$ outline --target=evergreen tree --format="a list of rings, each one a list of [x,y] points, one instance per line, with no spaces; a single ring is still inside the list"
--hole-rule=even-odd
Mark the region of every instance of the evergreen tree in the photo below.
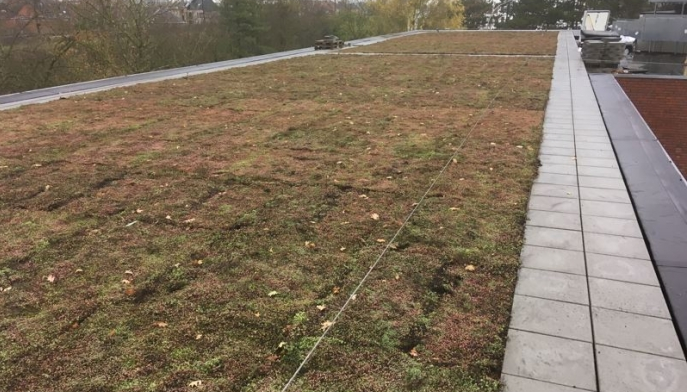
[[[259,45],[258,38],[264,30],[262,23],[261,12],[261,3],[257,0],[223,0],[221,4],[220,11],[223,21],[227,29],[232,52],[235,57],[244,57],[261,53]]]

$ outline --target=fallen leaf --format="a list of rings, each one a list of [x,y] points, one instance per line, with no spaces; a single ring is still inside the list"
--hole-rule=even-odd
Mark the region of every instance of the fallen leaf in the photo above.
[[[175,268],[179,268],[181,264],[179,263],[177,263],[173,265],[174,267]]]
[[[316,308],[321,311],[324,311],[326,309],[326,305],[317,305]]]
[[[517,145],[516,148],[521,149],[524,147],[521,145]]]
[[[458,160],[454,158],[453,160],[452,158],[452,162],[455,164],[459,163],[458,162]]]
[[[367,195],[363,194],[362,193],[359,197],[359,198],[368,199],[369,197]]]
[[[351,300],[356,300],[357,298],[357,294],[352,294],[351,296]]]
[[[346,247],[342,247],[341,246],[340,251],[342,251],[342,252],[346,250]]]
[[[376,242],[380,243],[384,243],[387,241],[384,239],[377,239]]]
[[[132,275],[134,274],[131,270],[127,270],[123,273],[128,275]]]
[[[203,336],[202,334],[198,334],[195,336],[195,340],[200,340]]]
[[[128,280],[126,279],[125,279],[124,279],[120,282],[127,285],[132,283]]]
[[[374,213],[370,215],[371,218],[376,221],[377,219],[378,221],[380,217],[379,216],[377,213]]]
[[[48,191],[49,190],[51,186],[50,185],[46,185],[45,187],[45,191]]]
[[[170,215],[167,215],[165,218],[165,219],[170,220],[172,219]]]
[[[387,176],[386,179],[393,179],[393,177],[391,176]]]
[[[193,263],[197,265],[201,265],[203,264],[203,260],[201,259],[197,260],[196,259]]]
[[[459,181],[464,181],[464,178],[459,178]]]
[[[189,387],[200,387],[202,385],[202,381],[200,380],[195,380],[197,381],[193,381],[188,384]]]
[[[156,326],[162,328],[166,328],[168,325],[168,323],[160,321],[153,324]]]
[[[491,167],[488,169],[491,171],[493,171],[493,168]]]
[[[51,275],[48,275],[46,279],[50,282],[53,283],[55,281],[56,277],[54,275],[50,274]]]
[[[135,224],[139,222],[136,220],[135,220],[131,222],[126,225],[125,226],[125,227],[129,227],[134,225]]]
[[[492,146],[496,146],[496,143],[492,142],[489,144]]]
[[[332,293],[334,294],[338,294],[340,291],[340,287],[336,286],[332,289]]]
[[[193,218],[189,218],[191,219],[184,220],[183,223],[188,223],[186,224],[194,222],[197,219]]]
[[[256,318],[259,318],[261,314],[259,313],[261,312],[257,312],[254,314]]]
[[[323,321],[325,322],[321,323],[321,329],[324,330],[325,330],[331,327],[334,323],[330,321]]]
[[[279,294],[278,293],[277,291],[272,291],[268,293],[269,298],[270,297],[273,297]]]
[[[305,241],[305,247],[308,248],[314,248],[316,247],[315,243],[314,243],[310,241]]]
[[[415,348],[414,348],[410,350],[409,355],[413,357],[417,357],[419,355]]]
[[[454,211],[456,211],[460,209],[457,207],[450,207],[449,210]]]
[[[389,249],[390,248],[394,250],[398,249],[397,248],[397,244],[396,243],[392,243],[389,245]]]
[[[476,270],[476,267],[473,265],[467,265],[465,268],[465,270],[471,272]]]
[[[398,274],[396,274],[395,277],[396,280],[399,280],[400,279],[400,275]]]
[[[145,211],[142,209],[136,209],[136,213],[140,214],[141,213]]]
[[[83,271],[83,269],[79,268],[78,268],[74,271],[78,273],[84,272]]]
[[[282,348],[287,345],[287,343],[283,341],[278,344],[278,348]]]

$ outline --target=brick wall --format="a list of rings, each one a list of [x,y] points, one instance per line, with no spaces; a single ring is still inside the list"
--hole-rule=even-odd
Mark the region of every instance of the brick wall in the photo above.
[[[660,141],[684,176],[687,176],[687,78],[645,77],[618,77],[617,80],[646,122]]]

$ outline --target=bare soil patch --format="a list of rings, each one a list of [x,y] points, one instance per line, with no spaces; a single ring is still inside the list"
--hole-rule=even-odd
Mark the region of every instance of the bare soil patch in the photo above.
[[[509,32],[505,31],[458,31],[450,32],[424,33],[390,40],[378,44],[349,49],[345,51],[360,52],[397,53],[431,53],[464,54],[535,55],[555,55],[558,31]]]
[[[275,391],[282,387],[319,334],[323,323],[330,320],[398,227],[499,89],[493,111],[482,121],[396,243],[307,366],[293,391],[497,391],[529,191],[538,166],[536,156],[553,63],[550,59],[420,58],[313,56],[174,81],[138,86],[0,113],[0,288],[0,391],[187,391],[198,380],[202,391]]]

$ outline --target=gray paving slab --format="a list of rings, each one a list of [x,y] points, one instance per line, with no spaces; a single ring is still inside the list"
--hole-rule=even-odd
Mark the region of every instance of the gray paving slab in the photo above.
[[[577,170],[576,166],[567,164],[552,164],[554,163],[541,162],[541,165],[538,172],[543,173],[563,174],[570,175],[577,175]],[[552,157],[561,157],[555,155]]]
[[[643,238],[642,232],[636,219],[621,219],[588,215],[583,215],[582,220],[585,232],[595,233],[616,235],[632,237]]]
[[[650,260],[650,258],[643,238],[627,237],[594,233],[584,232],[584,238],[585,248],[587,252],[616,256]]]
[[[572,134],[544,134],[544,136],[543,140],[546,141],[550,140],[555,141],[574,141],[575,139],[574,135]]]
[[[575,156],[575,152],[574,148],[569,148],[547,147],[543,147],[538,151],[543,155],[552,155],[571,156]]]
[[[612,178],[616,178],[621,179],[622,177],[620,170],[616,168],[608,168],[588,166],[579,166],[578,169],[578,174],[582,176],[603,177]]]
[[[557,174],[547,173],[539,173],[538,177],[535,180],[536,183],[544,183],[549,184],[564,185],[577,186],[577,176]]]
[[[684,392],[687,385],[687,362],[680,360],[631,351],[603,346],[596,346],[597,355],[600,390],[606,392]]]
[[[575,144],[573,141],[553,140],[545,140],[541,143],[541,147],[563,148],[575,148]]]
[[[595,277],[655,286],[659,286],[658,279],[652,263],[650,260],[637,259],[613,256],[590,253],[586,253],[588,276]]]
[[[574,132],[576,136],[602,136],[607,135],[606,129],[604,128],[600,128],[590,127],[585,129],[577,127],[578,128],[575,128]]]
[[[575,148],[580,149],[598,151],[611,151],[613,150],[611,145],[610,142],[606,143],[592,143],[584,142],[576,140],[575,143]]]
[[[578,177],[579,185],[583,187],[588,187],[605,189],[609,189],[626,190],[625,184],[623,180],[619,178],[611,178],[599,177],[585,176],[579,175]]]
[[[629,204],[631,203],[628,192],[625,190],[611,190],[605,189],[593,188],[579,187],[580,199],[584,200],[593,201],[598,201],[618,203]]]
[[[575,231],[527,226],[525,232],[525,244],[529,245],[545,247],[568,250],[583,251],[581,232]]]
[[[614,151],[593,150],[589,150],[579,149],[576,155],[577,157],[594,158],[611,159],[615,158]]]
[[[531,194],[537,196],[543,196],[564,198],[577,199],[578,197],[578,188],[573,186],[548,184],[537,183],[533,184],[533,185]]]
[[[610,138],[607,136],[581,136],[581,135],[577,137],[576,136],[575,141],[581,142],[594,143],[601,143],[605,144],[610,143]]]
[[[595,371],[593,359],[593,349],[590,343],[515,330],[511,329],[508,334],[508,345],[503,365],[503,373],[577,388],[592,390],[596,389]]]
[[[619,164],[615,159],[601,158],[577,157],[576,159],[578,167],[587,166],[597,167],[614,168],[619,168]]]
[[[586,280],[584,276],[526,268],[521,268],[519,272],[519,276],[515,291],[516,294],[566,302],[584,305],[588,305],[589,301]]]
[[[543,128],[544,134],[558,134],[573,135],[574,133],[572,128],[565,128],[559,127],[555,125],[544,125]]]
[[[557,212],[572,214],[580,214],[580,202],[576,199],[570,198],[552,197],[533,195],[530,199],[528,206],[529,209],[535,210]]]
[[[613,202],[593,200],[585,200],[585,194],[581,192],[582,199],[581,204],[582,215],[586,215],[624,219],[637,219],[633,208],[631,204],[627,203]],[[628,192],[622,191],[626,194]]]
[[[550,164],[567,165],[575,167],[576,166],[576,162],[574,157],[565,156],[551,155],[540,155],[539,160],[542,165]]]
[[[561,302],[527,296],[515,295],[514,300],[510,327],[515,329],[572,339],[592,342],[592,332],[588,306]]]
[[[599,308],[591,308],[594,320],[594,335],[596,344],[609,346],[679,359],[685,359],[682,350],[675,328],[671,320]]]
[[[503,374],[501,380],[504,385],[503,392],[581,392],[590,391],[585,389],[569,387],[521,377]]]
[[[595,278],[591,277],[588,279],[592,306],[597,307],[669,319],[670,315],[661,290],[659,287]]]
[[[527,225],[541,227],[545,227],[581,231],[582,228],[579,214],[563,213],[548,211],[542,211],[530,209],[527,216]]]
[[[521,260],[522,266],[528,268],[545,270],[582,275],[586,275],[584,252],[532,246],[530,245],[525,245],[521,253]]]

